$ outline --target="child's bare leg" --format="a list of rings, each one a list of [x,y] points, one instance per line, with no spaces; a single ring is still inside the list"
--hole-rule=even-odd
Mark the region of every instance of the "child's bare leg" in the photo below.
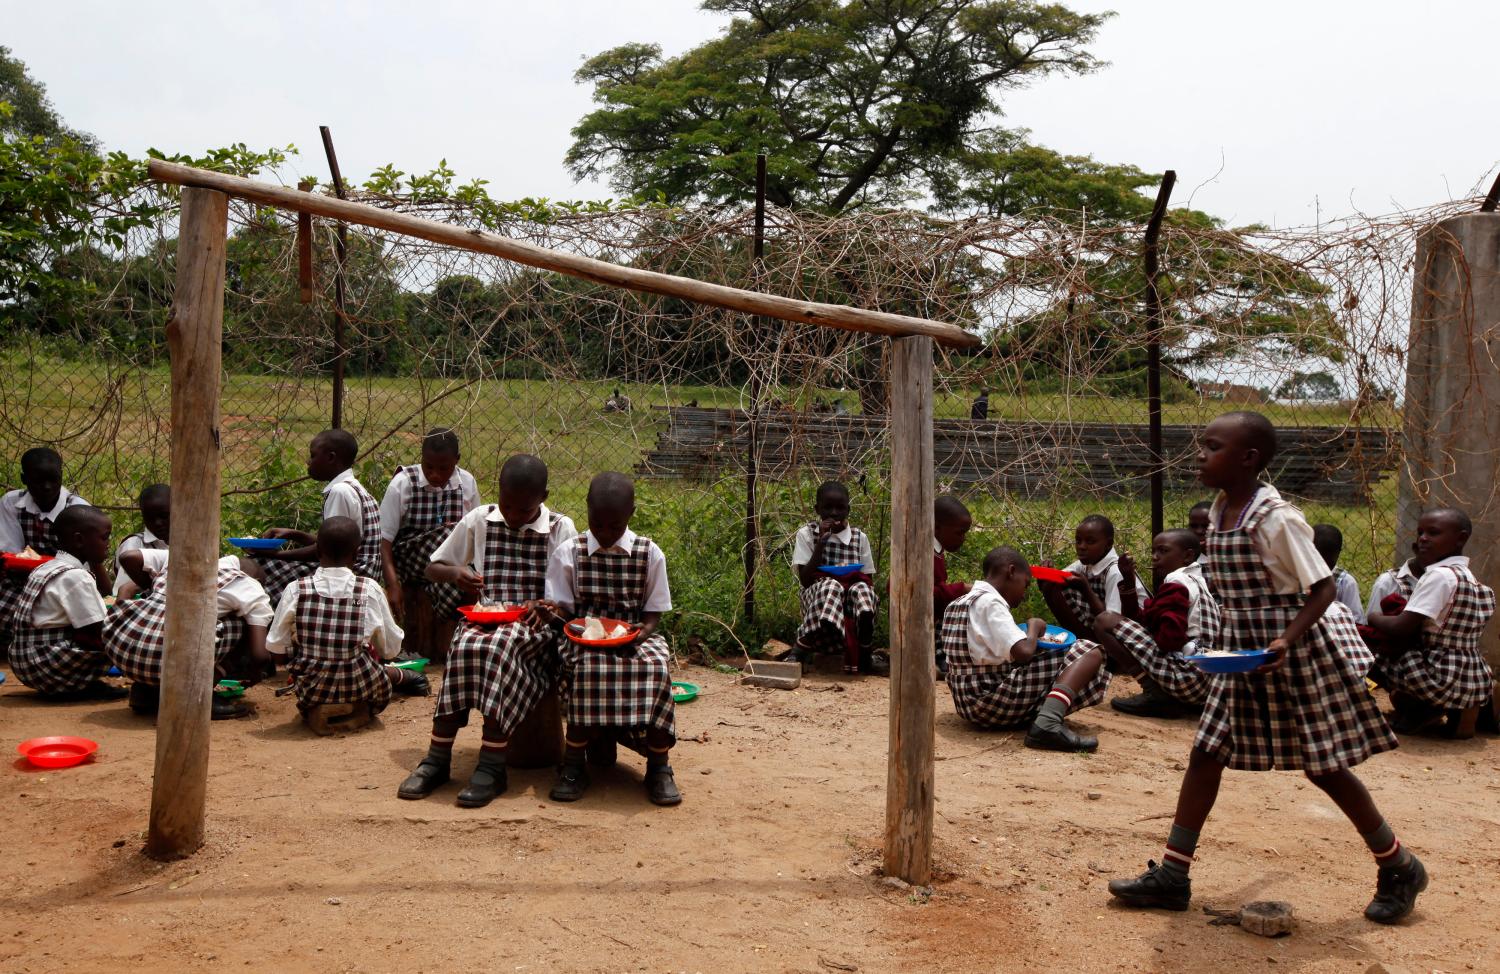
[[[1079,735],[1066,726],[1065,717],[1072,704],[1097,675],[1104,662],[1103,650],[1095,647],[1068,664],[1059,674],[1044,700],[1024,743],[1031,748],[1074,752],[1096,750],[1098,745],[1097,738]]]
[[[1397,922],[1411,912],[1418,894],[1428,886],[1428,876],[1420,861],[1397,839],[1392,829],[1382,816],[1365,786],[1352,771],[1345,769],[1324,774],[1307,774],[1308,779],[1328,795],[1355,826],[1371,851],[1379,868],[1376,895],[1365,911],[1365,916],[1374,921],[1388,924]]]
[[[675,784],[673,772],[669,764],[669,753],[676,740],[672,735],[652,727],[646,734],[647,766],[645,785],[649,799],[655,804],[665,806],[678,805],[681,801],[681,795]]]
[[[459,713],[435,715],[433,719],[432,732],[428,751],[417,767],[403,782],[398,789],[398,797],[411,800],[424,798],[441,785],[449,780],[452,750],[457,734],[467,721],[467,711]]]
[[[1126,905],[1149,908],[1161,908],[1181,911],[1187,909],[1191,893],[1189,873],[1200,832],[1217,799],[1225,765],[1207,752],[1194,748],[1190,753],[1189,765],[1180,788],[1176,810],[1161,864],[1149,863],[1146,872],[1132,880],[1114,880],[1109,883],[1109,892]]]

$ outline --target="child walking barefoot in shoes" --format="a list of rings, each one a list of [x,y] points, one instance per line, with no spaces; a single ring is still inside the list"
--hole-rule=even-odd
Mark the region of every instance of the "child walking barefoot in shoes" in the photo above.
[[[1398,746],[1364,684],[1358,633],[1348,612],[1325,613],[1335,597],[1335,579],[1312,543],[1312,530],[1300,513],[1260,478],[1276,452],[1275,429],[1258,413],[1234,412],[1215,419],[1203,432],[1198,459],[1203,484],[1221,490],[1212,512],[1208,559],[1224,620],[1219,649],[1271,649],[1270,661],[1252,673],[1215,675],[1202,716],[1161,864],[1152,861],[1139,878],[1110,881],[1109,892],[1124,905],[1185,911],[1192,893],[1189,875],[1199,835],[1214,804],[1226,768],[1257,771],[1300,770],[1342,810],[1365,841],[1377,863],[1376,894],[1364,912],[1369,920],[1390,924],[1407,916],[1429,881],[1422,863],[1398,840],[1352,768],[1371,756]]]

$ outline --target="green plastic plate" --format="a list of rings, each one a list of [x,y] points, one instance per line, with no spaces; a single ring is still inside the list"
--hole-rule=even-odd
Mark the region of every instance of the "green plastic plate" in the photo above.
[[[685,703],[696,699],[699,693],[700,687],[694,683],[674,681],[672,685],[674,703]]]

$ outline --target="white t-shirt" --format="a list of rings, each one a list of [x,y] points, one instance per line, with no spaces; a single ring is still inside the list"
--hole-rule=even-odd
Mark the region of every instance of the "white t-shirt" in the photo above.
[[[0,552],[18,553],[26,547],[25,537],[17,516],[17,511],[24,510],[41,517],[49,523],[54,522],[64,508],[79,505],[87,505],[87,501],[63,487],[57,502],[50,511],[42,512],[26,489],[11,490],[0,497]]]
[[[1289,504],[1282,504],[1263,515],[1253,536],[1253,542],[1271,579],[1273,592],[1277,594],[1303,594],[1315,584],[1331,576],[1331,571],[1313,544],[1313,531],[1300,510]],[[1273,486],[1263,484],[1251,504],[1263,504],[1267,499],[1280,500],[1280,494]],[[1211,524],[1218,526],[1225,499],[1222,492],[1214,501],[1211,513]]]
[[[1011,608],[1002,595],[988,582],[980,580],[973,583],[971,594],[976,594],[968,609],[968,635],[970,655],[975,663],[996,664],[1010,661],[1012,648],[1028,634],[1016,624]]]
[[[441,562],[470,568],[482,574],[483,562],[489,524],[504,524],[504,519],[497,505],[490,505],[472,511],[465,515],[445,540],[430,556],[430,562]],[[547,551],[549,561],[559,547],[577,536],[576,526],[569,517],[551,511],[546,505],[542,505],[538,517],[522,528],[549,536]]]
[[[1450,568],[1468,568],[1470,558],[1460,555],[1443,559],[1427,567],[1418,581],[1406,605],[1406,611],[1427,617],[1423,629],[1434,632],[1440,630],[1449,615],[1458,585],[1458,578]]]
[[[120,555],[127,551],[138,550],[166,550],[169,542],[158,537],[146,527],[141,533],[128,536],[118,544],[114,567],[115,573],[112,594],[118,597],[122,589],[130,580],[121,566]]]
[[[391,480],[380,504],[381,528],[382,539],[388,542],[394,541],[403,522],[406,509],[412,495],[418,487],[407,474],[407,468],[403,467]],[[480,500],[476,480],[470,472],[460,467],[455,469],[452,480],[460,486],[463,496],[463,510],[466,515],[479,506]],[[417,475],[423,478],[424,485],[429,485],[419,466]]]
[[[554,550],[548,568],[545,590],[546,598],[569,609],[576,605],[574,544],[562,544]],[[672,608],[665,557],[653,540],[649,545],[647,578],[642,610],[648,612],[665,612]],[[607,550],[629,553],[638,535],[627,528],[619,540]],[[601,549],[591,531],[586,534],[587,554],[591,556]]]
[[[221,617],[233,615],[241,617],[251,626],[269,627],[275,615],[263,586],[253,578],[243,574],[225,585],[217,586],[216,607],[217,615]],[[157,579],[169,568],[170,550],[144,549],[142,553],[143,569],[153,580]],[[240,570],[239,556],[227,555],[218,559],[217,567]]]
[[[1064,570],[1070,573],[1079,573],[1090,579],[1103,577],[1105,592],[1103,598],[1106,611],[1121,612],[1120,586],[1124,576],[1118,566],[1119,556],[1115,548],[1111,548],[1107,554],[1093,565],[1085,565],[1080,561],[1074,561]],[[1141,604],[1150,592],[1138,575],[1136,581],[1137,605]]]
[[[57,562],[82,571],[66,571],[50,581],[38,597],[32,610],[31,625],[39,629],[51,629],[65,627],[80,628],[105,621],[107,609],[98,591],[93,574],[72,554],[61,552],[54,557]]]
[[[363,507],[359,489],[360,485],[351,469],[339,473],[321,489],[324,498],[322,516],[324,520],[338,516],[350,518],[357,524],[363,525]]]
[[[1380,603],[1386,596],[1401,591],[1398,579],[1410,580],[1413,593],[1418,577],[1412,570],[1412,562],[1408,560],[1395,569],[1390,569],[1380,574],[1372,584],[1366,611],[1366,617],[1380,613]]]
[[[808,565],[812,559],[816,530],[813,525],[805,524],[795,534],[792,560],[793,566]],[[864,573],[873,577],[877,568],[870,543],[868,533],[861,531],[862,541],[860,549],[860,558],[864,568]],[[830,540],[836,540],[846,545],[851,542],[853,527],[847,524],[843,531],[830,536]]]
[[[1361,600],[1358,582],[1351,573],[1346,570],[1338,570],[1334,572],[1336,580],[1336,601],[1342,602],[1349,608],[1357,623],[1363,624],[1366,620],[1365,614]]]
[[[366,579],[362,604],[361,638],[376,648],[382,659],[392,659],[399,655],[404,632],[393,618],[383,589],[374,581]],[[285,589],[278,605],[266,642],[269,651],[278,655],[288,655],[295,633],[300,584],[293,583]],[[315,590],[321,595],[331,598],[349,598],[356,585],[356,575],[348,568],[319,568],[312,577]]]

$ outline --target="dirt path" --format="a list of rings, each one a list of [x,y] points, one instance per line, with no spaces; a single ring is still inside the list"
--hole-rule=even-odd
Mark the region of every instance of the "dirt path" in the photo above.
[[[483,811],[454,807],[457,780],[423,803],[397,801],[394,788],[423,752],[431,700],[397,700],[376,729],[341,739],[314,739],[299,727],[292,702],[256,687],[257,717],[214,725],[209,844],[197,857],[163,867],[141,856],[154,753],[154,727],[117,704],[41,705],[12,681],[0,689],[0,742],[8,749],[29,736],[78,732],[102,743],[95,763],[57,773],[7,766],[0,808],[0,970],[17,972],[154,970],[381,971],[1043,971],[1119,972],[1244,971],[1364,972],[1376,960],[1418,971],[1499,971],[1500,741],[1413,742],[1371,761],[1365,778],[1401,834],[1427,861],[1435,880],[1410,927],[1383,929],[1361,919],[1375,871],[1349,825],[1300,775],[1231,775],[1200,849],[1196,902],[1228,907],[1267,897],[1292,901],[1302,926],[1278,942],[1207,924],[1200,913],[1136,914],[1109,906],[1103,879],[1136,871],[1160,851],[1192,725],[1131,720],[1101,708],[1078,722],[1103,740],[1097,757],[1052,756],[1022,749],[1018,735],[976,733],[955,717],[945,688],[938,691],[938,851],[942,877],[931,892],[890,888],[877,875],[883,814],[887,684],[819,675],[795,693],[741,689],[729,676],[693,667],[685,674],[706,692],[679,710],[680,744],[674,762],[686,803],[664,811],[645,802],[635,756],[599,775],[584,801],[572,807],[547,802],[551,771],[513,771],[510,791]],[[455,774],[464,779],[477,753],[477,734],[467,730],[456,753]]]

